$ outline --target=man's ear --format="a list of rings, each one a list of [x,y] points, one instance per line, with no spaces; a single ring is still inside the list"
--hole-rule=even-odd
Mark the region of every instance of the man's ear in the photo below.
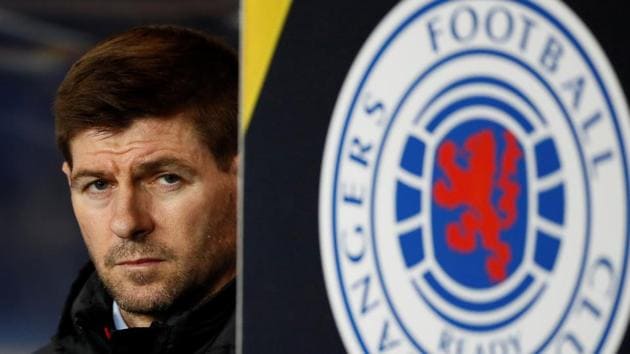
[[[61,168],[67,179],[68,185],[72,184],[71,183],[71,169],[67,161],[64,161]]]
[[[230,174],[232,174],[236,176],[238,175],[239,165],[240,159],[239,154],[236,154],[233,158],[231,162],[229,172],[230,170]]]

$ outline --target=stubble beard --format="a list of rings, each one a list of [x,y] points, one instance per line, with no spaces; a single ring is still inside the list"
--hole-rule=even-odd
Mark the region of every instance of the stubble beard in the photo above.
[[[147,274],[143,272],[132,272],[124,275],[124,278],[118,277],[101,276],[104,285],[108,292],[121,308],[127,312],[146,315],[163,313],[168,311],[175,300],[181,292],[184,279],[178,274],[171,275],[169,278],[157,277],[153,273]]]
[[[113,248],[106,255],[103,267],[97,267],[98,274],[107,291],[123,310],[132,313],[160,317],[169,313],[184,310],[208,297],[218,278],[235,262],[233,257],[221,247],[222,243],[216,235],[208,234],[211,247],[204,252],[200,252],[192,264],[204,265],[200,274],[193,269],[182,269],[170,250],[158,244],[127,241]],[[132,255],[136,256],[140,255],[165,259],[164,266],[159,266],[154,269],[126,271],[115,266],[116,261]],[[220,246],[216,248],[211,246]]]
[[[181,270],[173,267],[176,260],[172,252],[161,244],[125,240],[111,249],[106,255],[103,263],[100,267],[95,261],[98,274],[107,291],[123,310],[134,313],[143,314],[166,312],[186,284],[186,278]],[[119,261],[125,259],[141,258],[146,257],[163,259],[163,265],[158,265],[151,269],[125,269],[115,264]]]

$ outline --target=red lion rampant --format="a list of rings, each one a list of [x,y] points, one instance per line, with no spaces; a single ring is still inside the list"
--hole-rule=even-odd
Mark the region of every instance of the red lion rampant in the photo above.
[[[507,277],[507,266],[512,256],[510,245],[500,239],[502,231],[510,228],[516,220],[517,214],[516,202],[520,191],[520,185],[510,179],[517,171],[518,161],[523,155],[514,136],[506,130],[503,135],[505,147],[501,160],[498,180],[495,185],[497,165],[497,151],[495,137],[492,131],[488,129],[469,136],[461,150],[453,141],[448,140],[443,143],[438,150],[437,158],[439,167],[443,170],[446,178],[438,180],[433,187],[434,201],[440,206],[451,210],[460,207],[465,207],[458,221],[449,223],[446,227],[446,239],[448,248],[461,253],[470,253],[476,250],[478,245],[477,235],[479,235],[482,247],[490,252],[485,263],[485,268],[491,282],[500,282]],[[468,168],[460,166],[456,161],[456,157],[462,154],[467,157]],[[496,187],[500,192],[497,209],[492,202],[492,196]]]

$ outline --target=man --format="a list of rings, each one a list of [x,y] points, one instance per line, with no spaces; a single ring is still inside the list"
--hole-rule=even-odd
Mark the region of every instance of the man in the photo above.
[[[41,352],[90,353],[94,352],[135,353],[230,353],[234,351],[234,323],[236,256],[237,133],[238,63],[234,52],[205,34],[183,28],[159,26],[135,28],[97,45],[74,64],[59,88],[55,103],[56,139],[65,159],[62,169],[69,182],[73,208],[91,260],[72,287],[56,336]]]

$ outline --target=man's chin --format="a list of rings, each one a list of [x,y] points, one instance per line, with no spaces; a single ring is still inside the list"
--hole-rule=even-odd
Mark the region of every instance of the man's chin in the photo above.
[[[155,283],[143,285],[135,284],[126,284],[121,287],[109,289],[110,293],[114,299],[123,310],[134,313],[143,314],[150,314],[164,312],[172,305],[174,295],[163,286]]]
[[[157,269],[135,269],[133,270],[126,270],[118,277],[122,279],[121,282],[133,287],[139,288],[152,285],[160,281],[163,276]]]
[[[168,278],[156,269],[143,269],[141,270],[135,270],[115,271],[104,276],[102,280],[109,293],[123,310],[130,312],[147,314],[166,311],[172,303],[177,291],[167,280]]]

